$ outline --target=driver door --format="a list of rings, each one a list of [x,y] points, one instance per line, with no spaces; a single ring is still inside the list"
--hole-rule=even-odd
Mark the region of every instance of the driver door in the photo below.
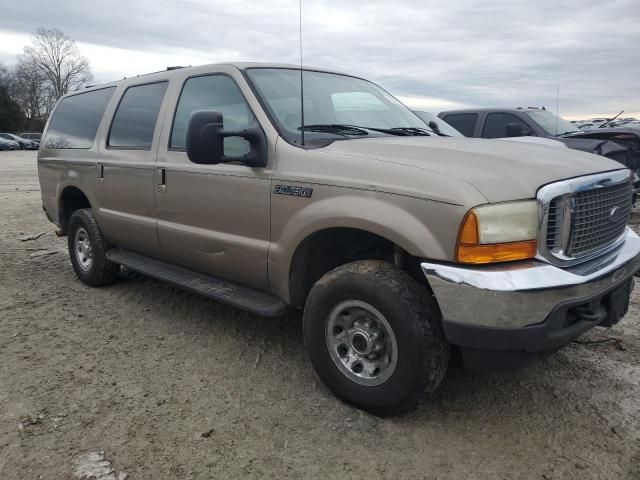
[[[201,109],[222,112],[225,129],[241,129],[255,124],[253,113],[235,80],[224,72],[186,78],[179,94],[172,125],[166,125],[157,158],[155,202],[157,213],[157,232],[164,255],[168,260],[192,269],[261,289],[268,289],[267,260],[270,237],[270,202],[271,170],[264,168],[253,168],[237,163],[225,163],[214,165],[193,164],[186,155],[186,133],[188,122],[193,112]],[[238,137],[225,138],[225,154],[240,155],[249,151],[248,141]]]

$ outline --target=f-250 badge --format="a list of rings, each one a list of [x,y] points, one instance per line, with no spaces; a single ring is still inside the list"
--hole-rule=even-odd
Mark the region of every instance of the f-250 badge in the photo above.
[[[310,198],[313,192],[313,188],[287,185],[275,185],[274,194],[302,197],[306,198]]]

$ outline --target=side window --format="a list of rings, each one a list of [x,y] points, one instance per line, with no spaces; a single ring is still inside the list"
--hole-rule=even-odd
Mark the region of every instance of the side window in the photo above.
[[[508,124],[514,123],[522,126],[522,130],[525,135],[530,131],[529,126],[523,121],[515,115],[508,113],[489,113],[487,116],[483,130],[482,137],[485,138],[504,138],[508,136],[507,129]]]
[[[93,145],[96,134],[106,107],[114,92],[116,87],[109,87],[63,98],[55,110],[46,134],[44,145],[49,149],[90,149]]]
[[[152,142],[159,112],[167,86],[167,82],[149,84],[130,87],[124,93],[114,117],[109,135],[108,146],[119,148],[129,148],[150,149]]]
[[[478,115],[474,113],[466,113],[462,114],[453,114],[445,116],[443,120],[452,126],[466,137],[473,137],[474,135],[476,124],[478,119]]]
[[[194,112],[204,110],[220,112],[223,117],[224,129],[229,130],[242,129],[251,126],[254,122],[250,109],[235,81],[226,75],[218,74],[189,78],[185,83],[177,106],[171,134],[169,147],[173,149],[184,149],[186,145],[186,131],[190,117]],[[248,141],[238,137],[224,138],[225,154],[233,156],[247,154],[251,150]]]

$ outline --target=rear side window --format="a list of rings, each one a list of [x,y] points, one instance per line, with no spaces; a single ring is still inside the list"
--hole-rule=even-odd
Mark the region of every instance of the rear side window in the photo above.
[[[509,124],[514,123],[522,126],[523,133],[526,134],[530,130],[527,124],[515,115],[508,113],[492,113],[487,116],[484,126],[482,136],[484,138],[503,138],[507,137],[507,128]]]
[[[473,137],[475,129],[476,124],[478,119],[478,115],[474,113],[466,113],[462,114],[453,114],[445,116],[443,120],[452,126],[466,137]]]
[[[168,83],[162,82],[131,87],[127,89],[121,100],[113,120],[108,141],[108,147],[124,148],[150,149],[152,142],[159,112]]]
[[[45,137],[45,148],[52,149],[88,149],[93,146],[98,128],[107,105],[114,92],[116,87],[111,87],[66,97],[61,100],[52,117]]]
[[[183,88],[176,110],[169,147],[175,149],[186,149],[186,134],[187,126],[192,114],[197,111],[217,111],[223,115],[223,122],[225,130],[236,130],[249,127],[254,123],[252,114],[249,107],[234,80],[223,74],[194,77],[187,80]],[[230,137],[224,139],[225,152],[229,155],[240,155],[248,153],[250,149],[247,140],[239,137]]]

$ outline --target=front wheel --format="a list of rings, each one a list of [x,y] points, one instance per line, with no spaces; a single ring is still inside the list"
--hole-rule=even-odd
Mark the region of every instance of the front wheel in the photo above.
[[[305,341],[311,361],[319,377],[337,397],[348,403],[377,415],[385,416],[405,413],[415,408],[427,393],[435,391],[445,374],[449,357],[449,347],[442,332],[440,315],[437,306],[425,286],[420,286],[404,272],[392,265],[381,261],[360,261],[341,266],[323,276],[312,289],[306,302],[303,323]]]

